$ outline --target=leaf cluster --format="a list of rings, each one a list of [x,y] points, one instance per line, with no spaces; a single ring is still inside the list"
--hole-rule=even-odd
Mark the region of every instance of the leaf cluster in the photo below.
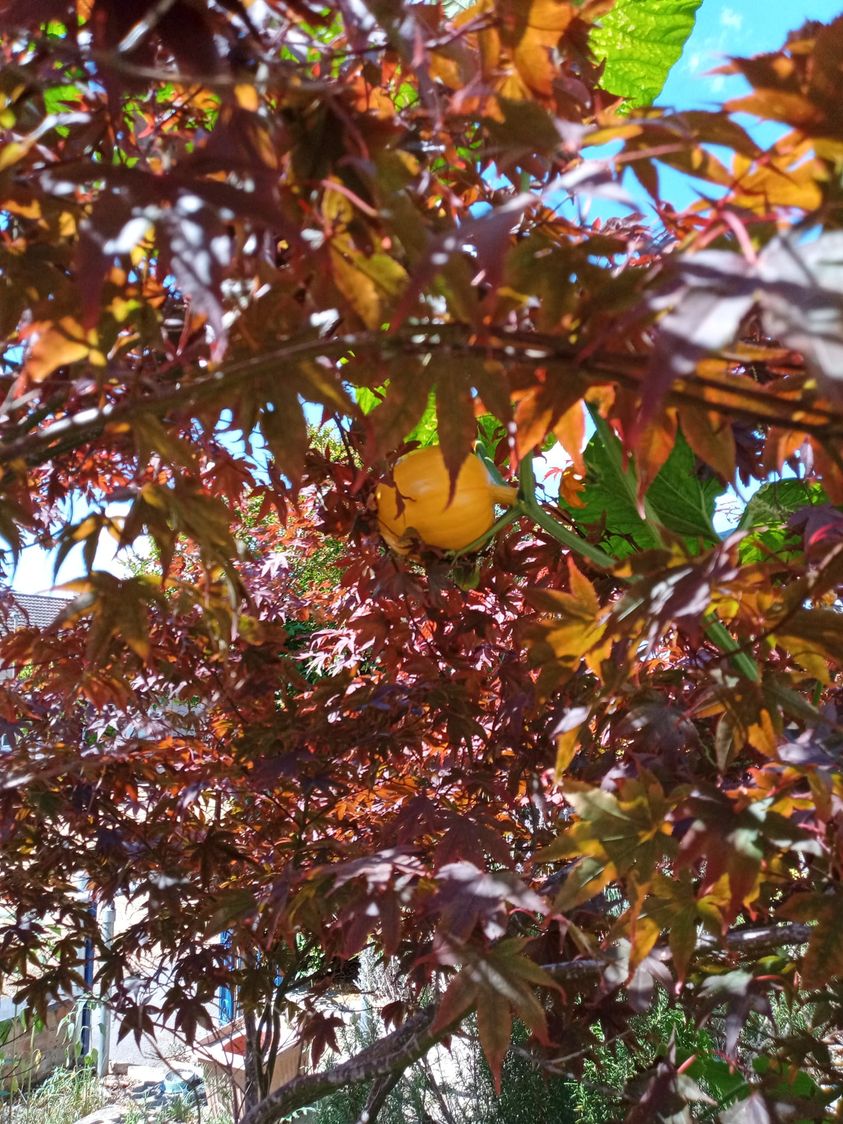
[[[649,105],[689,27],[693,2],[482,0],[475,5],[148,2],[17,0],[0,5],[0,336],[0,531],[8,575],[30,541],[78,568],[70,601],[46,627],[23,618],[4,594],[0,692],[0,971],[35,1014],[80,982],[79,948],[89,939],[124,1033],[147,1033],[164,1020],[195,1040],[219,986],[236,988],[252,1029],[246,1124],[268,1124],[344,1085],[390,1082],[473,1015],[495,1084],[503,1091],[512,1026],[528,1026],[530,1052],[582,1079],[605,1044],[672,994],[683,1027],[710,1034],[754,1119],[821,1113],[840,1086],[827,1041],[839,1030],[843,900],[840,877],[843,464],[839,83],[843,20],[805,25],[773,54],[730,62],[752,91],[718,110],[681,112]],[[469,563],[429,548],[398,558],[379,538],[374,492],[403,451],[437,440],[453,481],[471,448],[520,492],[516,506]],[[406,981],[400,998],[384,1006],[385,1038],[331,1068],[315,1068],[340,1029],[326,1007],[365,950]],[[628,1074],[627,1120],[690,1119],[715,1087],[672,1043]],[[771,1036],[767,1068],[747,1066],[740,1035],[770,1014],[772,999],[820,1011],[807,1029]],[[288,1022],[308,1046],[310,1071],[270,1094],[273,1053]],[[98,902],[129,898],[133,922],[106,947],[79,887]],[[760,483],[734,534],[713,531],[716,498]],[[700,197],[681,212],[661,196],[664,167],[694,178]],[[137,988],[137,966],[152,946],[173,966],[165,987]],[[135,571],[99,565],[102,538],[150,559]],[[534,486],[539,450],[567,460],[559,485]],[[741,123],[744,112],[784,126],[765,152]],[[628,84],[640,41],[656,42],[638,96]],[[610,198],[619,217],[590,221],[590,200]],[[630,190],[645,192],[656,221],[629,205]]]

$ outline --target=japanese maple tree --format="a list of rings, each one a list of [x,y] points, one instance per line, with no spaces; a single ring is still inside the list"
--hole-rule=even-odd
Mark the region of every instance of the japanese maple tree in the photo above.
[[[715,111],[674,112],[651,105],[693,22],[696,0],[483,0],[473,5],[263,0],[14,0],[0,4],[0,315],[3,327],[0,516],[7,576],[28,541],[79,561],[72,602],[51,628],[8,627],[0,640],[3,765],[0,792],[0,968],[36,1012],[78,980],[80,938],[96,943],[102,987],[130,1031],[168,1018],[192,1040],[219,985],[237,987],[248,1035],[246,1124],[270,1124],[350,1083],[369,1082],[369,1121],[403,1072],[472,1016],[498,1084],[514,1018],[527,1025],[536,1066],[577,1076],[601,1043],[666,994],[691,1025],[716,1024],[721,1061],[744,1078],[723,1094],[705,1064],[671,1045],[624,1095],[630,1122],[744,1111],[746,1120],[823,1119],[843,1089],[828,1049],[843,1020],[843,925],[839,590],[843,564],[843,243],[841,209],[843,20],[796,29],[778,53],[729,62],[751,91]],[[409,535],[396,551],[380,535],[376,496],[402,453],[436,442],[454,488],[470,451],[516,493],[489,532],[452,552]],[[337,1027],[320,998],[364,949],[403,980],[382,1041],[341,1063],[324,1063]],[[267,1089],[284,1017],[295,1017],[311,1050],[308,1070],[273,1093]],[[79,887],[100,902],[127,893],[138,906],[131,927],[105,948]],[[731,484],[762,483],[729,535],[714,531],[713,506]],[[172,967],[161,1000],[136,991],[133,973],[151,947]],[[102,535],[153,560],[121,577],[96,566]],[[664,168],[694,177],[698,200],[681,212],[661,197]],[[766,1062],[752,1068],[740,1037],[748,1019],[766,1018]],[[779,140],[760,149],[745,115],[780,123]],[[786,1033],[770,1016],[774,996],[803,1012]],[[548,476],[540,457],[558,444],[569,467]],[[589,221],[589,205],[609,197],[619,217]],[[648,197],[651,218],[623,203],[632,189]]]

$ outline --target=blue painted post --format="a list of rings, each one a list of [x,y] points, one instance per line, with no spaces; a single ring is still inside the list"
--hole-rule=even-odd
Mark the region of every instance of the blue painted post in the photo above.
[[[82,1059],[90,1054],[91,1044],[92,1018],[92,997],[95,966],[94,945],[92,938],[87,937],[85,941],[83,967],[83,978],[86,997],[81,1014],[80,1044]],[[93,901],[89,907],[89,911],[95,919],[97,911],[96,905]]]
[[[235,1002],[233,990],[225,986],[219,988],[218,999],[220,1024],[224,1025],[234,1020]],[[223,947],[230,948],[232,935],[231,931],[225,931],[221,934],[220,941]],[[225,960],[226,966],[234,967],[234,959],[231,955]]]

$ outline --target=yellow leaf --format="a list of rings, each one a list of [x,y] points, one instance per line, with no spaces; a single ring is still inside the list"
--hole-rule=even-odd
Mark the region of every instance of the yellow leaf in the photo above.
[[[770,714],[767,709],[761,709],[758,722],[748,727],[747,740],[757,751],[768,757],[774,757],[778,744],[778,740]]]
[[[796,663],[822,684],[829,684],[831,680],[827,660],[821,649],[814,645],[807,639],[778,634],[773,639],[788,651]]]
[[[724,874],[698,899],[697,908],[701,919],[708,924],[709,928],[716,932],[722,929],[725,915],[731,899],[731,888],[728,874]]]
[[[731,621],[735,619],[739,616],[741,607],[740,603],[737,599],[730,597],[724,596],[712,599],[711,606],[712,610],[716,612],[717,616],[724,621]]]
[[[579,727],[559,735],[556,740],[557,753],[555,764],[555,772],[557,777],[564,773],[572,761],[577,749],[579,733]]]
[[[234,89],[234,96],[239,106],[244,109],[255,112],[259,109],[260,101],[257,89],[252,84],[237,84]]]
[[[476,47],[479,58],[481,74],[486,82],[498,71],[501,51],[501,40],[493,0],[480,0],[457,13],[454,19],[454,26],[460,28],[475,26],[479,28],[476,32],[463,32],[465,40],[470,46]]]
[[[728,101],[723,108],[728,113],[748,113],[764,119],[781,121],[791,126],[809,129],[822,126],[823,115],[817,106],[800,93],[768,88],[760,89],[746,96]]]
[[[93,329],[87,331],[72,317],[63,317],[58,322],[35,323],[29,333],[30,342],[25,365],[25,373],[35,382],[43,381],[58,367],[85,359],[97,366],[105,365],[105,358],[96,346],[96,334]]]
[[[582,608],[582,616],[586,618],[593,618],[599,611],[599,602],[592,583],[585,577],[576,565],[573,559],[569,557],[568,562],[569,578],[571,593]]]
[[[629,930],[630,948],[628,970],[631,977],[635,970],[649,954],[658,941],[661,931],[661,927],[653,918],[645,916],[630,918]]]
[[[553,909],[563,914],[574,909],[578,905],[592,898],[618,877],[618,873],[614,865],[607,860],[591,857],[584,857],[572,869],[567,872],[565,880],[554,900]]]
[[[220,103],[219,95],[207,87],[199,86],[176,86],[176,92],[180,100],[198,110],[212,112],[218,108]]]
[[[7,198],[0,201],[0,209],[27,219],[36,220],[41,218],[42,212],[40,202],[35,199],[28,200],[24,202],[19,199]]]
[[[818,160],[809,160],[795,166],[785,166],[775,163],[750,170],[748,159],[739,155],[735,157],[734,168],[736,186],[732,200],[733,204],[765,213],[773,207],[794,207],[809,211],[817,209],[822,203],[821,183],[826,177],[826,171]]]
[[[528,590],[527,597],[533,605],[546,611],[548,615],[531,624],[525,632],[534,665],[546,666],[552,677],[565,678],[576,670],[582,659],[595,675],[600,676],[603,662],[611,653],[612,640],[605,637],[607,624],[593,586],[569,557],[568,563],[570,592],[551,591],[538,589]]]
[[[629,139],[640,136],[643,132],[643,126],[627,122],[623,122],[616,125],[608,125],[588,133],[583,139],[583,147],[590,147],[599,146],[619,140]]]
[[[14,141],[5,145],[0,151],[0,172],[21,160],[29,150],[32,145],[22,142]]]
[[[577,707],[567,712],[557,730],[557,737],[556,741],[557,751],[555,769],[557,777],[564,773],[570,764],[575,754],[579,741],[580,732],[587,721],[589,713],[586,707]]]
[[[402,265],[386,253],[376,253],[368,257],[356,250],[349,239],[334,239],[331,248],[331,264],[334,280],[339,290],[369,329],[378,329],[388,318],[390,309],[406,285],[407,275]]]

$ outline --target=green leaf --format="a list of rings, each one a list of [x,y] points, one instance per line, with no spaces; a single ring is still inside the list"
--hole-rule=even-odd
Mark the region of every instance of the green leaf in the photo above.
[[[354,390],[354,395],[358,405],[365,416],[370,413],[383,402],[387,384],[379,388],[373,389],[365,387],[356,387]]]
[[[417,442],[422,446],[427,446],[437,443],[438,436],[436,418],[436,395],[431,391],[428,395],[427,404],[421,417],[413,428],[406,436],[406,440]]]
[[[653,549],[659,545],[656,531],[639,515],[634,498],[635,487],[622,467],[618,455],[621,446],[614,435],[607,439],[618,447],[607,449],[607,440],[597,433],[589,442],[585,452],[586,486],[579,496],[583,506],[575,507],[560,499],[560,504],[580,526],[602,526],[604,534],[601,544],[614,557],[623,558],[637,550]],[[668,530],[683,537],[691,548],[701,541],[705,545],[713,545],[719,541],[712,524],[715,501],[723,489],[717,478],[700,479],[693,451],[679,432],[673,450],[647,492],[646,501],[648,510]]]
[[[384,454],[405,441],[415,441],[423,447],[437,443],[436,397],[431,387],[432,379],[426,369],[415,363],[396,379],[390,380],[375,388],[355,387],[354,394],[357,404],[363,414],[370,417],[376,434],[378,445]]]
[[[709,1052],[698,1052],[683,1071],[696,1080],[710,1093],[716,1098],[718,1107],[724,1107],[732,1102],[746,1097],[751,1089],[741,1071],[726,1061]],[[682,1058],[683,1063],[688,1059]]]
[[[537,861],[544,863],[563,858],[586,857],[595,859],[601,864],[607,859],[621,875],[635,869],[640,883],[650,879],[657,865],[676,848],[671,836],[664,834],[662,828],[674,805],[673,797],[666,797],[658,781],[649,774],[641,779],[625,783],[619,796],[580,782],[569,780],[564,785],[565,798],[579,817],[566,831],[536,855]],[[602,865],[591,865],[589,869],[589,881],[600,878]]]
[[[649,104],[660,94],[671,68],[679,58],[694,26],[695,16],[702,0],[618,0],[614,6],[591,33],[590,44],[596,59],[606,61],[602,82],[604,88],[639,105]]]
[[[69,107],[77,105],[83,100],[81,88],[75,85],[61,85],[43,90],[44,105],[47,113],[56,114],[66,111]]]
[[[697,930],[700,920],[698,901],[691,875],[686,869],[673,872],[670,877],[659,872],[655,877],[653,895],[648,899],[643,915],[652,917],[661,928],[667,930],[669,944],[676,972],[680,981],[684,981],[697,943]]]
[[[749,500],[738,526],[742,530],[748,530],[761,526],[770,527],[786,523],[792,514],[805,506],[828,503],[828,498],[821,484],[795,479],[785,479],[770,482],[762,486]]]
[[[777,1077],[778,1080],[770,1091],[776,1096],[798,1098],[804,1101],[810,1098],[819,1098],[821,1104],[826,1104],[835,1097],[833,1093],[822,1089],[806,1070],[794,1070],[793,1066],[771,1057],[762,1055],[753,1059],[752,1064],[753,1069],[758,1075],[767,1076],[769,1087]]]
[[[741,563],[751,564],[767,560],[773,555],[782,558],[795,557],[801,552],[801,536],[788,527],[789,518],[803,507],[828,503],[828,498],[821,484],[795,479],[784,479],[770,482],[762,486],[749,500],[738,525],[738,529],[752,532],[740,545],[739,551]]]
[[[357,403],[364,415],[372,415],[383,446],[388,449],[402,441],[415,442],[424,447],[438,443],[436,396],[433,390],[425,390],[426,382],[417,378],[405,387],[396,388],[390,395],[390,383],[375,389],[357,387],[354,392]]]
[[[719,540],[712,524],[716,498],[723,492],[723,486],[714,475],[701,479],[697,474],[697,463],[694,455],[682,434],[678,433],[673,451],[647,492],[647,500],[665,527],[689,540],[701,539],[708,544],[714,544]]]

